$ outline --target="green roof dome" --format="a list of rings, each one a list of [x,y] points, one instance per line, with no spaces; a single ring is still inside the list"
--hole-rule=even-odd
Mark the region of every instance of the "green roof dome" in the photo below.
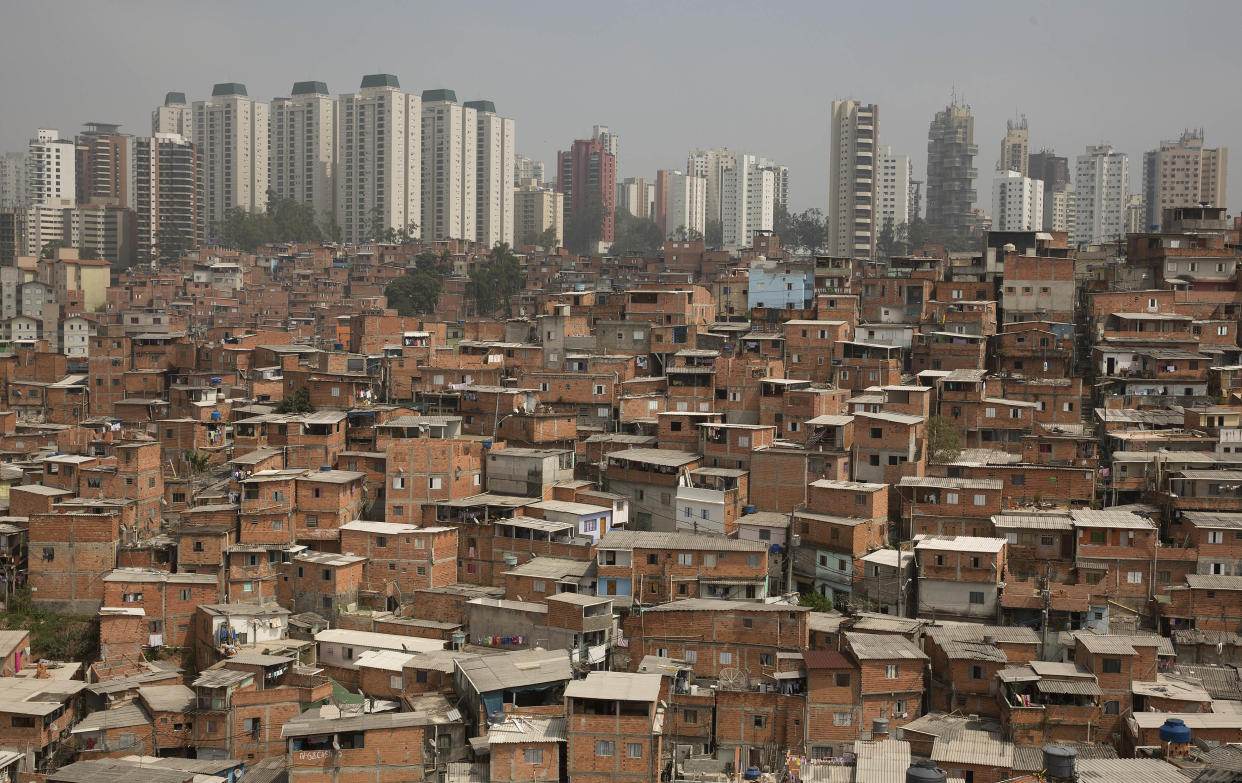
[[[361,88],[378,87],[385,87],[400,88],[398,79],[395,75],[389,74],[372,74],[363,76],[361,83]]]
[[[186,97],[184,92],[167,92],[164,101],[164,106],[179,105],[186,105]]]
[[[466,107],[495,114],[497,112],[493,101],[487,100],[474,100],[472,101],[468,101],[463,104]]]
[[[457,102],[455,91],[451,89],[431,89],[422,91],[421,99],[425,102]]]
[[[212,96],[223,96],[234,95],[247,96],[248,93],[244,84],[235,82],[230,82],[226,83],[218,83],[213,87]]]
[[[325,82],[321,81],[303,81],[294,83],[292,91],[292,95],[310,95],[315,94],[328,95],[328,90]]]

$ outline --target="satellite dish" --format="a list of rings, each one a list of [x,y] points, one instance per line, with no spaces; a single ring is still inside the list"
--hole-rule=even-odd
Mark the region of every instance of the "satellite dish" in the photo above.
[[[733,691],[738,691],[749,690],[748,676],[742,670],[735,668],[725,668],[720,671],[718,677],[718,684],[721,689]]]

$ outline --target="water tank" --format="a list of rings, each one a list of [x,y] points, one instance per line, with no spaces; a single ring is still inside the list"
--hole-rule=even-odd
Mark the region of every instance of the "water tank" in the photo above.
[[[506,554],[503,556],[503,560],[506,566],[511,567],[516,566],[518,562],[517,556],[512,554]]]
[[[329,472],[333,470],[333,467],[329,465],[323,465],[319,467],[319,472]]]
[[[1076,759],[1077,751],[1073,748],[1060,745],[1045,745],[1043,749],[1043,762],[1048,778],[1055,780],[1074,780],[1076,773]]]
[[[1187,743],[1191,742],[1191,732],[1182,719],[1174,718],[1168,718],[1159,729],[1159,737],[1162,741],[1174,743]]]
[[[756,510],[753,505],[745,505],[742,509],[743,515],[749,515],[754,514]]]
[[[758,780],[762,774],[761,770],[756,766],[749,766],[743,774],[743,780],[753,781]]]
[[[886,735],[888,732],[889,720],[884,718],[873,718],[872,731],[873,735]]]
[[[344,346],[343,343],[334,343],[334,350],[340,351],[344,350]]]
[[[215,421],[219,421],[222,417],[221,412],[217,410],[218,411],[212,411],[210,416],[211,420]]]
[[[947,775],[933,761],[923,760],[912,764],[907,770],[905,779],[907,783],[946,783]]]
[[[482,448],[489,449],[493,446],[493,441],[489,439],[482,440]]]

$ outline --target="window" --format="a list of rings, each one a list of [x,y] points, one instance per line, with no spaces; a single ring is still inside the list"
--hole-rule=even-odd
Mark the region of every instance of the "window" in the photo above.
[[[322,579],[326,581],[331,581],[331,569],[322,569]]]
[[[353,660],[354,656],[354,649],[351,647],[344,647],[342,651],[342,657],[346,660]]]
[[[849,673],[839,672],[834,674],[834,682],[836,687],[849,687],[851,682],[851,676]]]
[[[17,728],[34,728],[35,725],[34,718],[29,716],[12,716],[11,721],[12,727]]]
[[[543,748],[528,748],[524,750],[524,759],[527,764],[536,765],[541,765],[543,762]]]
[[[1010,479],[1010,484],[1013,486],[1025,486],[1025,474],[1011,474]]]
[[[1207,532],[1207,543],[1218,544],[1223,543],[1224,537],[1224,532],[1213,530]]]
[[[597,740],[595,744],[595,755],[602,757],[610,757],[615,755],[615,743],[612,741]]]
[[[1121,660],[1118,658],[1106,658],[1102,660],[1103,668],[1103,673],[1117,674],[1121,673]]]
[[[697,662],[697,650],[693,649],[686,649],[683,653],[683,660],[689,663],[693,663]]]
[[[692,566],[694,563],[694,555],[691,553],[678,553],[678,565],[683,566]]]
[[[1142,571],[1129,571],[1127,574],[1127,583],[1132,584],[1142,584]]]
[[[733,662],[733,656],[731,652],[720,652],[719,655],[719,663],[722,665],[731,665]]]
[[[969,594],[969,603],[973,605],[980,605],[984,604],[984,593],[981,591],[971,591]]]
[[[1090,543],[1095,544],[1102,544],[1106,543],[1106,531],[1102,530],[1094,530],[1090,532]]]
[[[976,506],[984,506],[987,504],[987,500],[986,495],[982,494],[974,494],[973,503]]]
[[[872,427],[870,430],[870,435],[871,439],[877,440],[882,438],[883,434],[882,428]]]
[[[945,495],[945,503],[954,505],[959,503],[959,494],[955,492],[947,492]]]
[[[442,488],[443,478],[436,476],[438,477],[429,477],[429,489],[437,490]]]
[[[996,407],[985,407],[985,418],[996,418]]]
[[[683,712],[683,722],[687,724],[698,724],[699,720],[698,710],[686,709]]]
[[[887,664],[885,671],[885,679],[898,679],[899,666],[898,664]]]
[[[775,665],[774,660],[774,654],[768,653],[761,653],[759,657],[759,662],[761,666],[766,666],[771,667]]]
[[[752,715],[752,728],[761,729],[765,728],[767,720],[765,715]]]
[[[398,490],[405,489],[406,483],[405,477],[401,476],[395,476],[392,481],[393,489]]]
[[[969,675],[971,679],[979,680],[984,678],[984,670],[982,666],[976,665],[971,665],[969,671]]]
[[[641,743],[633,742],[629,742],[627,745],[627,758],[642,758],[643,754],[643,748]]]
[[[747,555],[747,566],[750,568],[755,568],[759,567],[760,563],[760,555]]]
[[[1111,700],[1103,702],[1103,714],[1110,715],[1115,715],[1119,714],[1119,702],[1115,700]]]

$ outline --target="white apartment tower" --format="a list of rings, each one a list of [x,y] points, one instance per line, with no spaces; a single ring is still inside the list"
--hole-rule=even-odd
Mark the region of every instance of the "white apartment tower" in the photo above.
[[[1051,189],[1045,189],[1044,200],[1044,220],[1043,227],[1045,231],[1067,232],[1072,238],[1075,233],[1077,200],[1075,186],[1068,182],[1058,182],[1053,184]]]
[[[167,92],[165,98],[164,103],[152,112],[152,135],[161,134],[176,134],[188,140],[193,139],[193,110],[186,102],[186,95],[181,92]]]
[[[702,177],[692,175],[677,171],[670,171],[666,176],[666,238],[677,238],[683,229],[686,235],[692,235],[696,233],[701,237],[706,233],[706,180]]]
[[[734,249],[752,245],[755,231],[772,229],[775,203],[775,178],[772,170],[760,168],[756,157],[752,155],[737,156],[736,166],[725,176],[721,192],[723,231],[723,246]]]
[[[592,137],[600,142],[604,150],[616,158],[618,154],[619,146],[619,136],[611,131],[607,125],[594,125],[592,131]]]
[[[76,199],[76,146],[73,140],[60,138],[58,131],[53,129],[39,129],[35,138],[30,140],[26,157],[26,202],[31,206],[73,207]]]
[[[198,193],[197,181],[198,175],[196,149],[190,141],[179,135],[161,133],[135,140],[133,160],[133,190],[135,194],[135,252],[139,262],[151,263],[162,258],[174,258],[179,250],[197,248],[200,241],[197,199]]]
[[[827,234],[829,252],[832,256],[869,259],[874,256],[877,230],[876,205],[877,195],[875,145],[878,135],[878,106],[851,100],[837,100],[832,102],[829,207]]]
[[[545,167],[544,163],[524,155],[518,154],[515,157],[515,166],[514,181],[520,186],[524,180],[534,179],[541,186],[545,181]]]
[[[1225,207],[1227,176],[1227,148],[1204,148],[1204,132],[1201,128],[1197,130],[1185,130],[1178,141],[1162,141],[1159,148],[1144,154],[1142,177],[1145,230],[1160,230],[1164,209],[1182,206],[1196,206],[1202,203],[1218,207]]]
[[[420,236],[422,179],[422,111],[420,97],[402,92],[397,77],[390,74],[375,74],[362,77],[360,92],[339,95],[336,108],[335,211],[344,241],[356,244],[374,239],[388,230],[413,229],[413,236]]]
[[[1026,116],[1022,115],[1018,121],[1010,120],[1006,122],[1006,134],[1002,141],[997,167],[998,172],[1015,171],[1020,173],[1024,177],[1029,175],[1029,132]]]
[[[1019,171],[1006,169],[996,173],[993,184],[992,213],[992,231],[1039,231],[1043,229],[1044,204],[1044,192],[1042,180],[1033,180],[1023,175]]]
[[[890,223],[895,228],[910,221],[911,215],[911,168],[909,155],[893,155],[890,146],[876,147],[876,209],[877,225],[880,230]]]
[[[703,178],[705,183],[705,220],[710,221],[723,221],[722,191],[725,180],[737,165],[736,156],[730,150],[726,149],[698,150],[690,152],[688,156],[686,174],[692,176]]]
[[[761,169],[767,169],[772,171],[774,179],[774,198],[777,205],[787,210],[788,206],[789,182],[789,171],[788,167],[781,165],[770,159],[760,157],[758,164]]]
[[[503,242],[513,247],[516,238],[514,193],[515,187],[515,120],[497,115],[494,103],[489,100],[466,101],[464,108],[476,111],[475,214],[475,240],[489,248]]]
[[[1109,145],[1087,146],[1085,154],[1077,157],[1075,175],[1076,205],[1074,235],[1070,238],[1074,244],[1098,244],[1124,237],[1127,198],[1129,185],[1127,156],[1116,151]]]
[[[248,98],[245,85],[238,83],[215,84],[211,99],[193,103],[193,131],[199,169],[199,207],[200,235],[208,239],[213,236],[213,227],[219,224],[230,209],[239,208],[253,212],[261,212],[266,208],[269,179],[269,104]]]
[[[271,108],[270,139],[271,188],[277,196],[311,204],[317,216],[334,214],[334,170],[336,121],[335,116],[336,104],[329,95],[326,83],[319,81],[295,82],[290,98],[274,98]]]
[[[422,92],[422,237],[431,240],[460,239],[474,240],[476,235],[477,109],[458,105],[454,90],[434,89]]]

